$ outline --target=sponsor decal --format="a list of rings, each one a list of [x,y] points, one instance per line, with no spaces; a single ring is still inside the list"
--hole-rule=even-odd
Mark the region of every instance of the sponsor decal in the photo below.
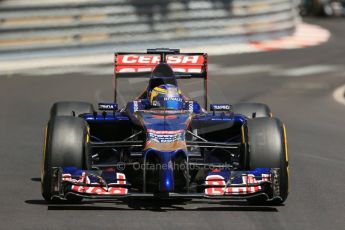
[[[232,107],[228,104],[211,104],[211,111],[229,111],[231,108]]]
[[[154,66],[152,67],[147,67],[143,68],[138,66],[117,66],[116,69],[116,73],[127,73],[146,72],[152,72],[154,68]],[[181,66],[178,68],[174,68],[176,67],[172,66],[173,71],[179,73],[201,73],[203,72],[203,68],[201,67],[192,67],[194,68],[187,66]]]
[[[175,101],[182,102],[182,98],[178,97],[164,97],[164,101]]]
[[[155,67],[160,61],[160,55],[150,55],[146,54],[141,55],[133,54],[129,54],[127,55],[117,55],[115,71],[117,73],[125,73],[148,72],[152,72]],[[203,55],[167,55],[167,63],[170,64],[174,72],[187,73],[202,73],[205,59]]]
[[[226,186],[226,181],[225,183],[224,177],[223,177],[219,175],[209,175],[211,176],[207,176],[206,181],[206,185],[211,185],[220,186],[224,186],[222,187],[214,187],[206,188],[205,190],[205,194],[208,195],[215,195],[213,196],[220,195],[224,195]]]
[[[156,130],[148,129],[147,131],[148,133],[159,134],[168,134],[166,135],[177,134],[182,133],[185,131],[181,129],[182,130],[174,130],[170,131],[166,130],[159,131],[161,130]]]
[[[148,136],[149,136],[149,140],[150,140],[161,143],[170,143],[175,142],[181,139],[181,135],[179,134],[169,135],[165,135],[149,133]]]
[[[131,54],[127,55],[118,55],[117,58],[117,64],[148,64],[155,65],[159,64],[160,60],[160,56],[158,55],[134,55],[136,54],[130,55]],[[186,65],[197,64],[201,65],[204,63],[204,59],[203,55],[167,55],[167,63],[170,64],[188,64]]]
[[[184,139],[184,135],[183,137],[184,130],[169,131],[163,130],[165,131],[158,131],[149,129],[148,131],[147,129],[148,136],[148,140],[153,141],[160,143],[170,143],[178,141],[183,141]]]
[[[153,100],[152,102],[152,106],[155,107],[159,107],[162,105],[158,102],[160,101]]]
[[[118,109],[118,105],[115,103],[100,103],[98,104],[99,110],[116,110]]]
[[[243,175],[242,176],[242,184],[235,184],[238,185],[242,185],[244,186],[235,187],[227,186],[227,184],[223,176],[219,175],[210,175],[206,177],[206,181],[205,184],[211,186],[213,185],[217,187],[213,187],[207,188],[205,190],[205,194],[214,196],[221,195],[241,195],[250,194],[258,192],[263,188],[257,184],[262,182],[269,181],[270,179],[270,175],[268,174],[263,174],[261,175],[262,179],[261,180],[257,180],[253,174],[245,174]],[[250,184],[253,186],[248,186]]]
[[[189,101],[188,104],[188,108],[189,112],[193,113],[194,111],[194,102],[193,101]]]
[[[69,181],[73,183],[83,183],[95,185],[100,185],[99,187],[95,186],[89,187],[91,186],[85,186],[73,185],[71,186],[71,190],[75,192],[88,194],[93,195],[123,195],[128,194],[128,188],[116,187],[116,185],[122,184],[126,184],[126,178],[124,174],[122,173],[116,173],[117,183],[110,183],[108,184],[108,188],[102,186],[98,183],[90,183],[90,179],[86,175],[84,172],[79,180],[71,179],[71,174],[63,174],[63,181]]]
[[[139,108],[138,101],[134,100],[133,103],[133,111],[135,112],[139,110]]]

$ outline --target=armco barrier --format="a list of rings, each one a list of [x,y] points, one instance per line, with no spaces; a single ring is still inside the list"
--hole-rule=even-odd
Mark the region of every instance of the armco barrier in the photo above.
[[[71,47],[93,47],[98,45],[111,44],[121,45],[146,42],[173,41],[181,40],[196,41],[202,39],[252,35],[257,34],[268,34],[280,32],[292,32],[298,20],[295,0],[144,0],[75,0],[71,1],[43,1],[39,4],[24,2],[12,5],[10,1],[0,2],[0,52],[9,52],[27,50],[53,49]]]

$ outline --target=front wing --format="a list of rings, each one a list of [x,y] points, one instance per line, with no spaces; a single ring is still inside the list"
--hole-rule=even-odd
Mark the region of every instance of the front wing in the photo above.
[[[132,192],[131,187],[126,178],[125,173],[117,172],[113,169],[99,170],[81,170],[71,167],[66,167],[62,168],[53,168],[51,189],[52,193],[52,198],[67,199],[72,195],[92,199],[122,199],[132,197],[143,197],[178,199],[204,198],[213,199],[245,199],[253,197],[261,197],[265,200],[281,200],[279,188],[279,169],[260,168],[250,171],[235,171],[215,170],[211,171],[205,179],[205,183],[200,185],[203,192],[197,193],[168,193],[160,194]]]

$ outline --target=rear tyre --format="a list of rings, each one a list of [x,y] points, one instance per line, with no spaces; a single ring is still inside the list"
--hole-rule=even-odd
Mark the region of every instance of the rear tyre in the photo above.
[[[289,183],[288,160],[286,134],[285,127],[281,121],[276,118],[258,118],[256,119],[248,120],[245,126],[245,138],[248,145],[245,164],[248,170],[253,170],[257,168],[278,168],[280,173],[279,184],[278,186],[282,200],[278,200],[271,202],[267,202],[259,198],[251,198],[247,200],[252,204],[267,204],[278,205],[283,203],[287,199],[289,191]]]
[[[236,104],[232,105],[232,112],[234,112],[236,114],[240,114],[244,115],[249,118],[254,118],[253,115],[255,115],[255,118],[266,117],[272,117],[272,114],[270,109],[269,106],[266,105],[261,103],[238,103],[240,104]]]
[[[93,105],[89,103],[85,102],[69,101],[65,101],[61,102],[55,102],[51,108],[50,113],[51,117],[62,116],[74,116],[72,115],[78,116],[82,114],[88,113],[92,113],[95,111]]]
[[[45,139],[43,163],[41,178],[42,184],[42,195],[45,200],[49,202],[55,202],[56,200],[52,199],[51,187],[52,185],[52,167],[75,167],[79,169],[90,169],[91,161],[89,143],[88,125],[83,119],[75,117],[63,116],[51,118],[47,125]],[[80,202],[82,198],[75,196],[71,196],[66,199],[72,202]]]

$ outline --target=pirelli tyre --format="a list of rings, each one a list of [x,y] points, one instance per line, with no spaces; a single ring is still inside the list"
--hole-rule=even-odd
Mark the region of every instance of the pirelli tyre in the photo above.
[[[240,104],[236,104],[232,105],[232,112],[236,114],[240,114],[244,115],[249,118],[271,117],[272,117],[272,114],[270,109],[268,105],[260,103],[238,103]]]
[[[50,119],[46,128],[44,148],[43,164],[41,176],[42,188],[42,195],[45,200],[49,202],[57,201],[57,199],[52,199],[52,194],[51,190],[52,184],[52,167],[75,167],[79,169],[91,169],[91,160],[89,142],[89,131],[88,124],[81,118],[70,116],[58,116]],[[73,202],[81,201],[81,198],[76,196],[71,196],[66,198],[67,200]]]
[[[248,120],[244,127],[244,140],[247,144],[245,162],[245,168],[248,170],[253,170],[257,168],[269,168],[278,169],[279,177],[276,181],[276,185],[275,190],[271,192],[273,193],[278,191],[281,198],[267,203],[266,199],[258,198],[254,198],[248,199],[248,202],[254,204],[259,204],[263,203],[267,204],[278,205],[283,203],[287,199],[289,191],[289,180],[287,142],[285,126],[278,118],[258,118]]]
[[[69,101],[61,101],[63,102],[58,102],[54,103],[52,107],[51,106],[50,115],[51,117],[62,116],[78,116],[85,113],[92,113],[95,111],[93,106],[92,104],[87,102]]]

